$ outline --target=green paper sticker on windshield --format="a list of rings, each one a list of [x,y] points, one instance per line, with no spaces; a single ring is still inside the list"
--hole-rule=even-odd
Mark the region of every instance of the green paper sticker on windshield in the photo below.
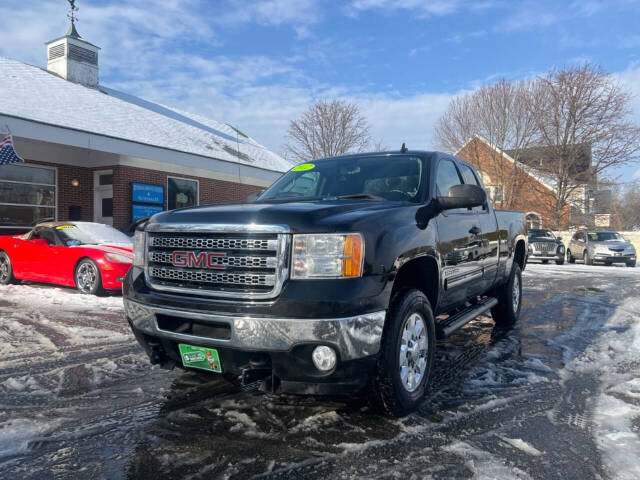
[[[296,172],[305,171],[311,170],[315,168],[315,164],[311,163],[306,163],[295,166],[292,170],[292,171]]]

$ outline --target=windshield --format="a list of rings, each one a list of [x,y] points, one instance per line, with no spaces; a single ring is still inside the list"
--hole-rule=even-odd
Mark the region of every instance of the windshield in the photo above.
[[[555,240],[556,238],[554,234],[549,230],[539,229],[535,229],[533,230],[529,230],[529,239],[537,238],[541,238]]]
[[[296,198],[303,199],[321,199],[344,198],[414,202],[420,202],[424,188],[423,169],[423,158],[408,155],[387,155],[383,156],[361,157],[345,159],[330,159],[296,166],[277,181],[259,197],[258,202]]]
[[[602,242],[607,241],[624,241],[624,238],[619,234],[615,232],[588,232],[589,240],[594,241]]]
[[[111,226],[102,224],[90,224],[62,225],[55,227],[56,231],[66,246],[97,244],[108,244],[112,245],[116,244],[129,245],[133,244],[131,238]]]

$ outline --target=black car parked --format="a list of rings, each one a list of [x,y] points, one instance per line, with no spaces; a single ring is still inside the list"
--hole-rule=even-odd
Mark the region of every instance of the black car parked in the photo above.
[[[498,325],[513,325],[521,310],[521,274],[526,262],[527,242],[524,213],[494,210],[473,167],[450,154],[404,150],[400,152],[363,154],[318,160],[294,167],[252,203],[196,207],[157,214],[135,232],[135,261],[123,289],[127,320],[152,362],[166,367],[197,368],[247,382],[263,379],[264,389],[306,394],[351,393],[370,387],[377,404],[388,412],[399,416],[415,409],[425,396],[434,360],[435,339],[446,337],[477,316],[490,311]]]
[[[528,232],[529,247],[528,248],[528,261],[536,260],[545,264],[552,260],[559,265],[565,264],[565,249],[561,237],[557,237],[550,230],[544,229],[530,229]]]

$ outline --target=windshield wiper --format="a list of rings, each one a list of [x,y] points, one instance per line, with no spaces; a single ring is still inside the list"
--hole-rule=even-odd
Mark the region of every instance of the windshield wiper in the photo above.
[[[367,200],[382,201],[386,201],[386,199],[382,197],[373,194],[367,193],[360,193],[356,194],[352,194],[337,196],[336,198],[340,200],[351,199],[360,199]]]

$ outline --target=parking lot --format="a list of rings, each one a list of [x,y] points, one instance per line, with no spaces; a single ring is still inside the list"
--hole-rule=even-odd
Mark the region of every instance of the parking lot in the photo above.
[[[432,395],[417,413],[403,419],[388,419],[370,412],[364,399],[316,398],[265,395],[253,388],[239,390],[215,376],[152,368],[123,321],[121,296],[97,298],[77,294],[74,290],[38,285],[11,285],[0,289],[0,478],[243,478],[257,476],[320,478],[378,477],[431,478],[640,478],[640,297],[640,268],[529,264],[524,275],[523,310],[518,326],[508,331],[496,329],[490,317],[481,317],[438,346]]]

